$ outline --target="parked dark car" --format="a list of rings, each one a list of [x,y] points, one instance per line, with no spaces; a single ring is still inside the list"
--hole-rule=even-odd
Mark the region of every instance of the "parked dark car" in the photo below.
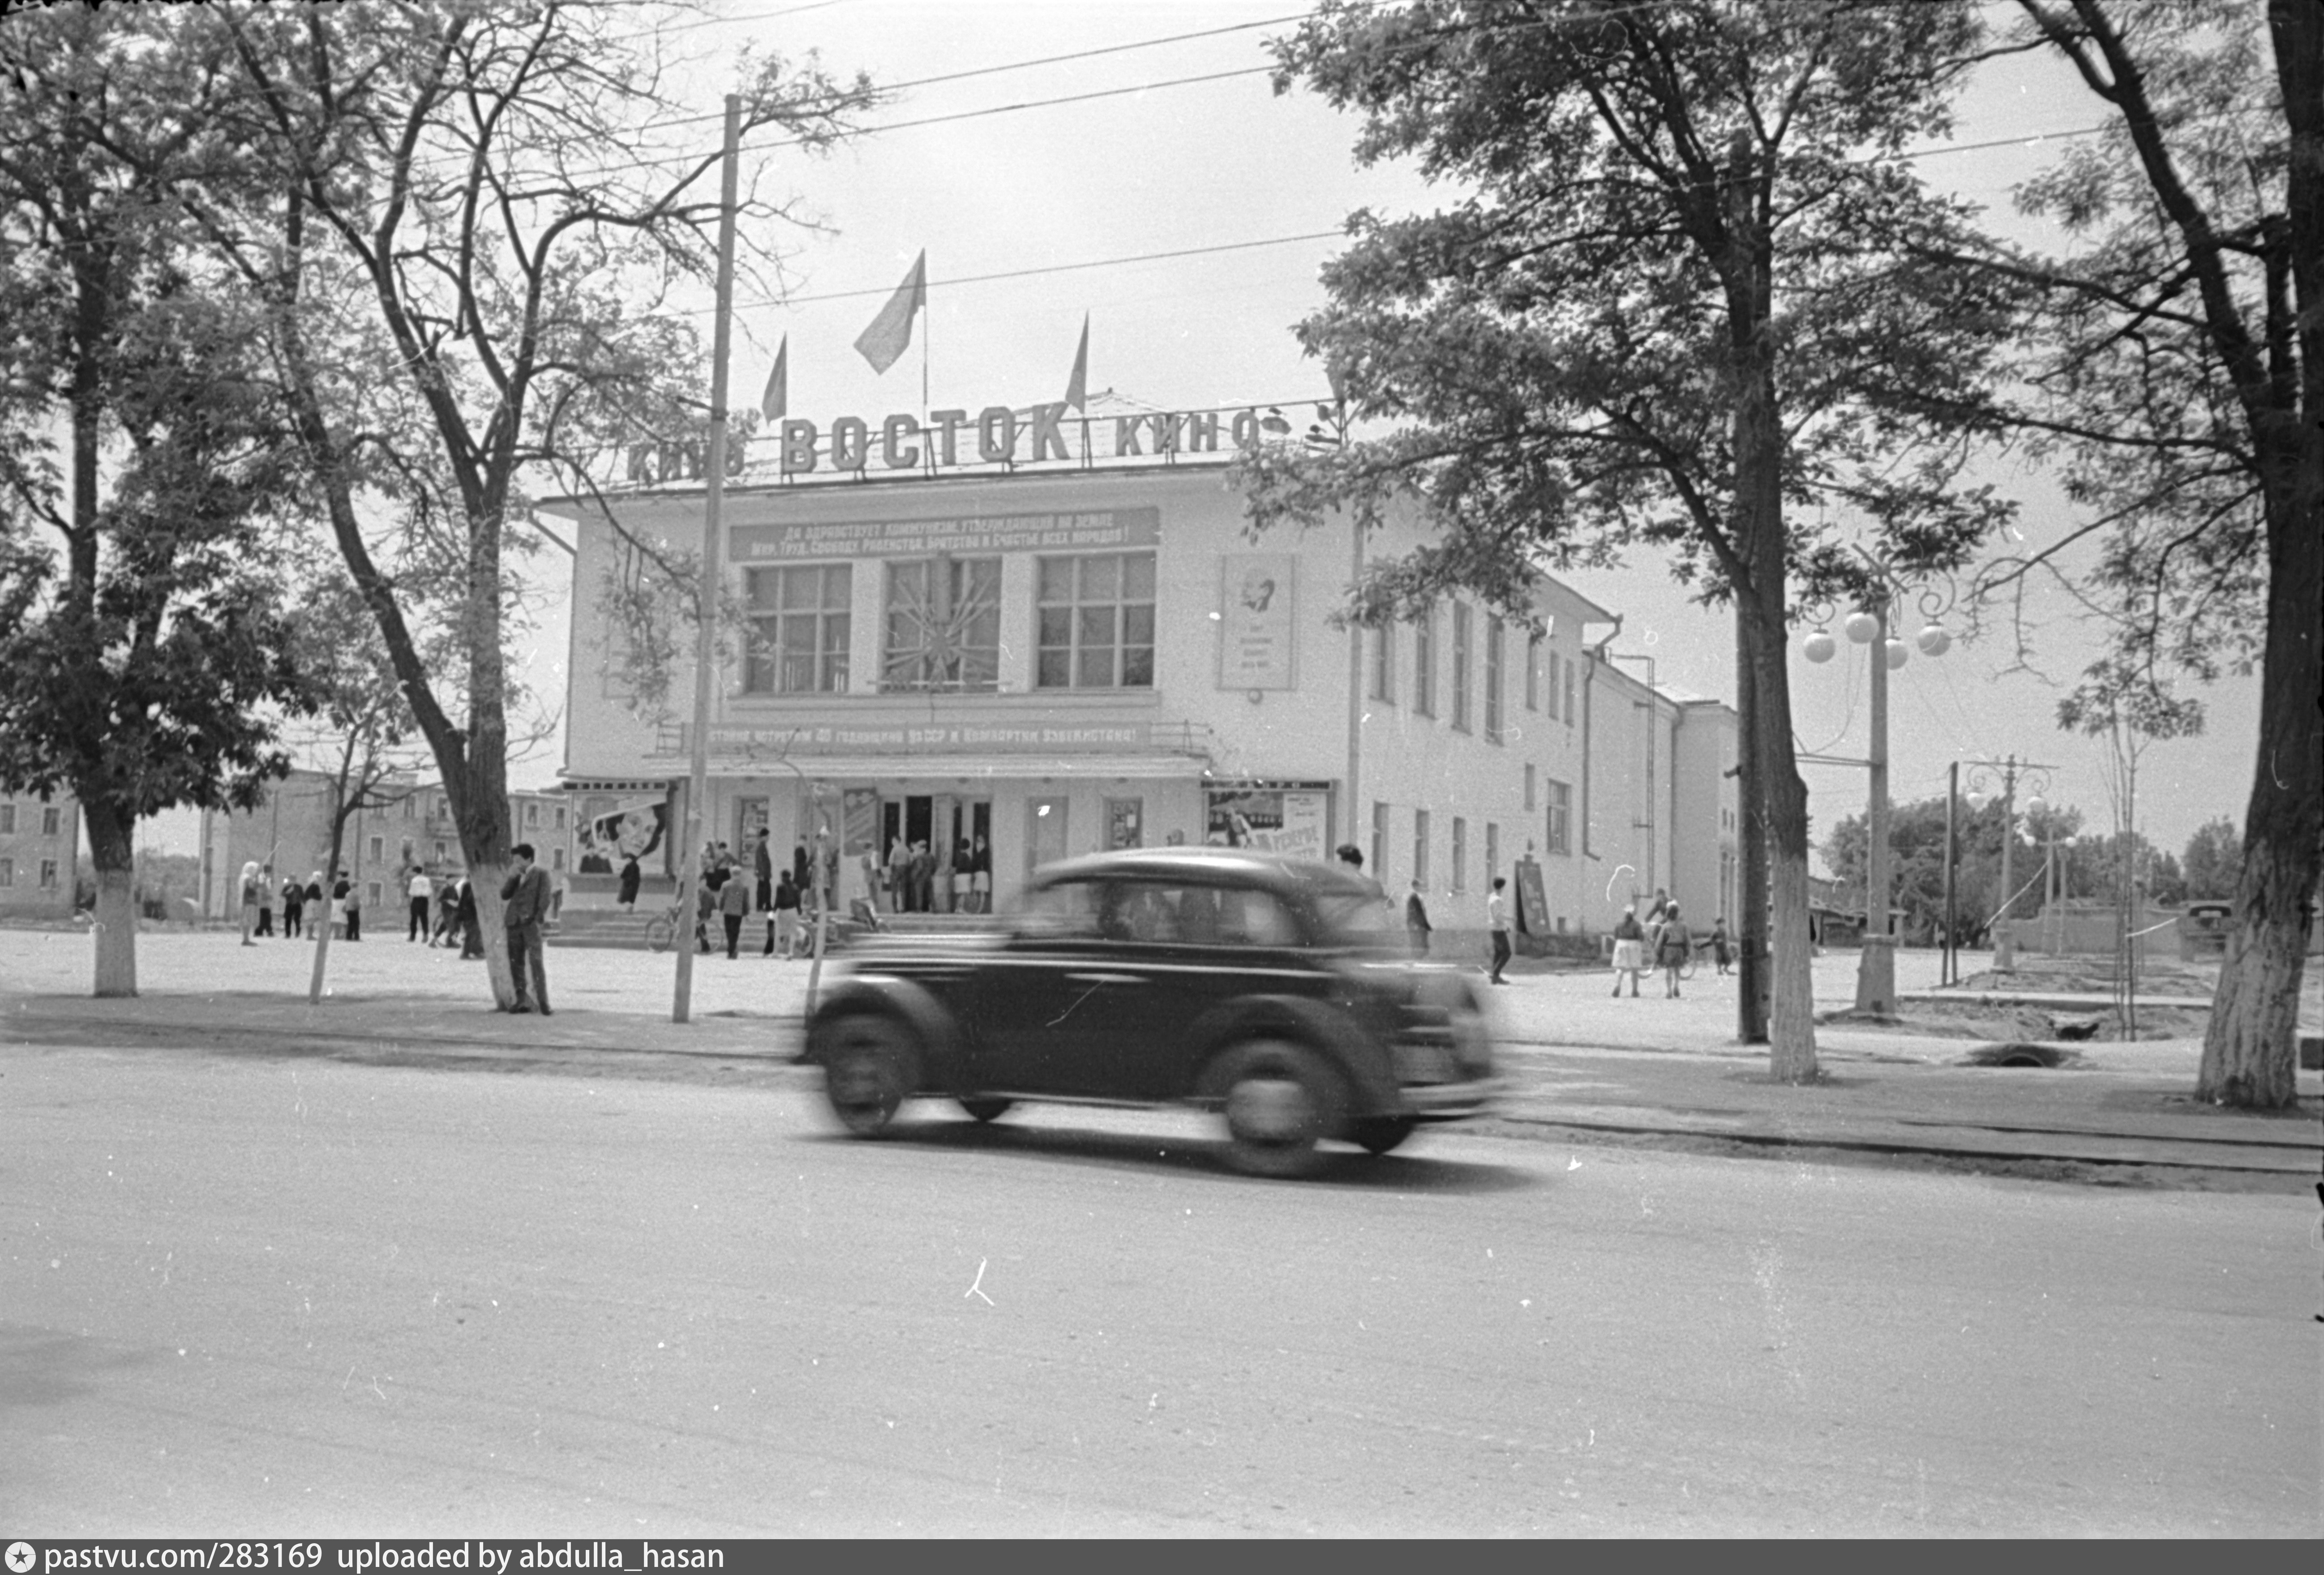
[[[978,935],[878,937],[859,947],[807,1024],[807,1058],[824,1066],[829,1100],[841,1122],[861,1136],[881,1132],[907,1097],[950,1097],[979,1120],[993,1120],[1019,1101],[1145,1105],[1184,1103],[1223,1114],[1232,1162],[1252,1174],[1289,1176],[1313,1169],[1320,1139],[1342,1139],[1386,1155],[1422,1123],[1456,1120],[1483,1111],[1498,1089],[1482,1001],[1471,980],[1450,968],[1406,962],[1402,923],[1371,883],[1338,867],[1240,850],[1174,848],[1093,855],[1043,870],[1003,929]]]

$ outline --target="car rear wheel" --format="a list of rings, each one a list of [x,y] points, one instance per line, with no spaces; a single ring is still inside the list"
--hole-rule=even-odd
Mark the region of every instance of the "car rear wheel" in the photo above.
[[[844,1018],[830,1029],[819,1052],[826,1074],[826,1096],[835,1114],[848,1131],[858,1136],[872,1136],[885,1129],[916,1082],[917,1047],[908,1030],[888,1018],[860,1014]]]
[[[1321,1058],[1300,1045],[1284,1040],[1264,1039],[1248,1042],[1226,1053],[1214,1081],[1222,1094],[1231,1164],[1250,1174],[1288,1178],[1313,1173],[1320,1162],[1316,1144],[1334,1127],[1342,1104],[1338,1078]]]
[[[964,1097],[958,1101],[965,1112],[980,1123],[991,1123],[1011,1109],[1014,1101],[1007,1098],[985,1096]]]
[[[1399,1147],[1415,1130],[1417,1123],[1413,1119],[1403,1117],[1378,1117],[1358,1121],[1351,1135],[1359,1145],[1373,1156],[1384,1156]]]

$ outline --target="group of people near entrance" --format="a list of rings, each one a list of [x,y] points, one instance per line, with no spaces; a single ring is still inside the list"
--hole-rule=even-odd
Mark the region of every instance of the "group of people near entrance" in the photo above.
[[[767,928],[761,955],[790,958],[809,953],[808,929],[826,896],[835,915],[844,914],[862,929],[880,929],[882,913],[989,913],[991,901],[991,851],[983,836],[960,839],[948,861],[940,861],[927,841],[895,840],[885,861],[868,849],[844,859],[826,837],[820,880],[806,842],[796,843],[788,868],[777,864],[767,829],[759,829],[746,855],[718,841],[704,844],[696,909],[696,942],[704,953],[715,950],[722,931],[728,959],[740,958],[744,924],[753,914],[764,915]],[[633,908],[643,880],[637,861],[632,857],[621,870],[617,901]]]
[[[1719,974],[1729,972],[1731,950],[1723,917],[1715,920],[1711,935],[1698,940],[1682,916],[1679,904],[1659,890],[1644,922],[1639,919],[1635,903],[1628,907],[1614,929],[1613,969],[1616,976],[1612,994],[1618,999],[1626,975],[1634,999],[1639,995],[1639,979],[1644,972],[1657,968],[1665,975],[1665,999],[1679,998],[1681,972],[1695,951],[1707,949],[1712,953]]]

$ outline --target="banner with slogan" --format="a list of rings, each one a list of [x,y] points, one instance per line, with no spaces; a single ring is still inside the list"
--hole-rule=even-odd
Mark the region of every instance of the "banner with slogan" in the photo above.
[[[713,755],[774,758],[825,754],[1028,753],[1176,751],[1184,741],[1186,731],[1180,724],[1162,728],[1145,723],[1102,724],[1008,724],[854,723],[788,727],[713,725],[708,748]]]
[[[729,533],[729,561],[740,564],[855,557],[878,557],[954,554],[1111,549],[1153,546],[1159,540],[1157,506],[1128,509],[878,520],[806,521],[735,526]]]

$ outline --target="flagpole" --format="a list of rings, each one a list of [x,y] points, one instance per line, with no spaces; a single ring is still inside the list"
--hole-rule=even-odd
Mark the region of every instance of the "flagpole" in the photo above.
[[[678,891],[678,925],[672,1022],[688,1023],[695,948],[682,921],[697,907],[707,789],[707,755],[720,576],[721,520],[727,447],[727,407],[742,106],[741,97],[729,94],[725,100],[722,196],[703,550],[697,595],[697,631],[687,813]]]

